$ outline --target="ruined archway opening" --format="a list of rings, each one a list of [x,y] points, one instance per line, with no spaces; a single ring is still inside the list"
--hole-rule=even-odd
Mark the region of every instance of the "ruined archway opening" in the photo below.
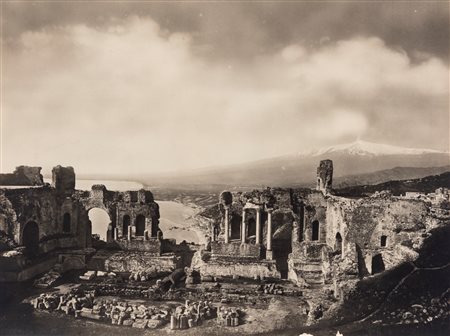
[[[334,249],[336,253],[341,254],[342,254],[342,237],[340,233],[338,231],[335,238],[335,244]]]
[[[316,220],[312,222],[312,235],[311,240],[314,241],[318,241],[319,239],[319,235],[320,225],[318,221]]]
[[[377,254],[372,257],[372,274],[376,274],[381,272],[385,270],[385,265],[381,254]]]
[[[141,215],[138,215],[136,218],[135,224],[136,226],[136,236],[144,236],[145,228],[145,216]]]
[[[233,216],[231,220],[230,227],[231,225],[230,239],[240,239],[241,232],[241,217],[239,216]]]
[[[131,219],[129,215],[125,215],[123,216],[122,227],[122,235],[125,237],[127,237],[129,233],[129,226],[130,228]]]
[[[63,216],[63,226],[62,228],[64,233],[70,233],[71,231],[71,215],[69,213],[65,213]]]
[[[108,241],[108,231],[109,227],[112,222],[108,213],[104,209],[98,208],[91,208],[88,212],[89,219],[91,223],[91,232],[93,240],[100,240],[106,242]]]
[[[380,239],[380,246],[382,247],[386,247],[387,245],[387,237],[388,236],[382,235]]]
[[[37,223],[33,221],[29,221],[25,226],[23,232],[23,245],[25,246],[26,250],[26,254],[30,257],[36,256],[38,254],[39,248],[39,228]]]

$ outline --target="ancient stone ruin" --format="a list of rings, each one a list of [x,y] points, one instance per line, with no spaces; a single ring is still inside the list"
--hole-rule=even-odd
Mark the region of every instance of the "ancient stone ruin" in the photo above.
[[[159,227],[160,209],[150,190],[120,192],[107,190],[104,185],[93,185],[91,190],[76,190],[74,168],[57,166],[52,170],[52,184],[44,184],[39,168],[18,167],[14,173],[1,176],[0,181],[7,181],[0,190],[0,282],[24,281],[48,272],[37,284],[44,287],[53,284],[60,274],[70,270],[89,270],[79,279],[90,282],[97,274],[127,274],[134,287],[97,287],[97,293],[139,295],[148,291],[133,283],[148,281],[159,275],[185,269],[187,287],[202,282],[247,279],[255,281],[288,281],[297,288],[331,292],[335,299],[342,299],[359,280],[394,268],[402,263],[416,259],[419,249],[431,230],[444,226],[450,219],[448,189],[441,188],[429,196],[413,195],[394,197],[388,192],[381,192],[365,198],[347,198],[334,195],[332,186],[333,164],[331,160],[323,160],[317,170],[317,188],[269,188],[247,192],[221,192],[217,205],[210,209],[208,243],[204,245],[180,244],[165,238]],[[110,218],[105,242],[94,238],[88,212],[94,208],[104,209]],[[273,287],[270,283],[261,287],[262,293],[273,295],[291,293],[294,297],[297,290]],[[238,315],[225,309],[218,314],[226,325],[240,324]],[[308,312],[313,320],[322,316],[323,306],[309,304]],[[158,293],[148,292],[149,297]],[[180,322],[177,327],[188,325]],[[170,318],[165,315],[165,323]]]

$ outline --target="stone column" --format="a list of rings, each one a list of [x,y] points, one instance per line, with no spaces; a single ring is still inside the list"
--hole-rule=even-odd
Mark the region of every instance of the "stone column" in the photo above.
[[[106,241],[109,243],[113,242],[114,238],[114,231],[112,225],[112,224],[111,222],[108,226],[107,233]]]
[[[247,210],[243,209],[242,216],[241,234],[241,242],[244,243],[246,242],[246,223],[245,221],[246,211]]]
[[[260,225],[261,227],[260,220],[260,208],[256,208],[256,238],[255,242],[258,246],[260,243],[260,232],[261,230]]]
[[[228,207],[225,207],[225,215],[224,219],[225,231],[225,243],[229,243],[229,211]]]
[[[131,224],[128,228],[128,237],[127,237],[130,242],[132,239],[132,231],[131,226],[132,228]]]
[[[273,258],[272,245],[272,210],[270,209],[268,210],[267,211],[268,215],[267,224],[267,239],[266,254],[266,258],[270,260]]]

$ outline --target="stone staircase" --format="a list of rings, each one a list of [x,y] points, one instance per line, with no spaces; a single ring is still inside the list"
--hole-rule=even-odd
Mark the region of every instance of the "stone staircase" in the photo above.
[[[296,273],[297,277],[302,279],[309,285],[323,285],[325,281],[324,275],[322,269],[322,261],[297,261],[294,265],[294,269]]]

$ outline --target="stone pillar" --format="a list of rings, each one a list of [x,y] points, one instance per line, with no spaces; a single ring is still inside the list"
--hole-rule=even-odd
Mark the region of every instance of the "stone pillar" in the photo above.
[[[119,231],[117,227],[115,229],[115,239],[118,239],[119,237]]]
[[[225,215],[224,219],[225,231],[225,243],[229,243],[229,211],[228,207],[225,207]]]
[[[114,238],[114,232],[111,222],[108,226],[107,232],[107,236],[106,239],[108,243],[109,243],[113,242]]]
[[[260,218],[260,209],[258,208],[256,208],[256,238],[255,242],[258,246],[260,243],[260,233],[261,229]]]
[[[127,237],[130,242],[132,239],[132,229],[130,228],[132,228],[131,224],[128,228],[128,237]]]
[[[272,210],[270,209],[268,210],[267,211],[268,215],[267,224],[267,240],[266,253],[266,257],[267,259],[272,260],[273,256],[272,247]]]
[[[245,209],[243,209],[242,216],[241,234],[241,242],[244,243],[246,242],[246,225],[245,218],[246,214]]]

